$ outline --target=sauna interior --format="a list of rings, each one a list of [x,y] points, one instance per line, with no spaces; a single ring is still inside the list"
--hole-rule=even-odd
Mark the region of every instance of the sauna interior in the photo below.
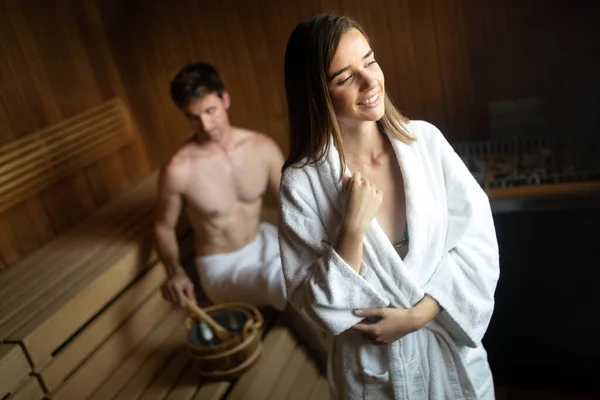
[[[0,400],[95,399],[329,399],[328,383],[311,339],[299,334],[292,321],[269,308],[261,308],[261,354],[257,362],[239,377],[213,381],[199,376],[187,344],[189,312],[164,300],[159,289],[166,277],[152,237],[158,170],[191,135],[188,123],[169,97],[169,81],[182,66],[203,60],[217,67],[231,96],[229,115],[232,124],[265,133],[287,154],[289,147],[283,64],[286,42],[295,24],[326,11],[340,11],[363,23],[386,78],[386,89],[404,115],[436,124],[489,195],[500,249],[500,272],[494,314],[484,338],[498,399],[599,399],[600,330],[597,321],[600,262],[597,253],[600,236],[600,81],[599,2],[591,0],[563,1],[529,0],[125,0],[4,0],[0,2]],[[182,218],[177,229],[181,261],[193,277],[193,239],[189,224]],[[277,199],[266,198],[261,218],[277,224]],[[198,293],[200,306],[211,305]]]

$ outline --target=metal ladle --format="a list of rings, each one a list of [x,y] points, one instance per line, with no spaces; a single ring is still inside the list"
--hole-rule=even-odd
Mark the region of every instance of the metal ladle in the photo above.
[[[227,341],[233,337],[232,333],[219,324],[207,313],[190,299],[186,297],[186,303],[188,311],[209,326],[221,343]]]

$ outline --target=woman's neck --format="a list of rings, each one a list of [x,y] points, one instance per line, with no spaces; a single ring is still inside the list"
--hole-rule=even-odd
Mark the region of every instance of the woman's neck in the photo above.
[[[340,126],[344,152],[344,156],[347,163],[356,164],[372,164],[387,150],[389,142],[383,133],[381,133],[376,122],[368,121],[348,127],[349,126]]]

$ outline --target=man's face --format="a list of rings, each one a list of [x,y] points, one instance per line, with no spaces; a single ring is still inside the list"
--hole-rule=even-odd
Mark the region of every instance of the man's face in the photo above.
[[[195,134],[200,136],[209,140],[219,141],[229,128],[228,109],[230,105],[230,100],[228,92],[224,91],[221,99],[216,93],[209,93],[197,99],[192,99],[186,107],[185,114]]]

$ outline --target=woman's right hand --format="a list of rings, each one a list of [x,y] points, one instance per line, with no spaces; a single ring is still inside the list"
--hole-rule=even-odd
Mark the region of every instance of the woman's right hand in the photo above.
[[[365,233],[369,224],[375,217],[382,202],[383,196],[381,190],[377,189],[375,185],[367,179],[361,176],[360,172],[355,172],[351,178],[347,180],[344,184],[346,195],[345,213],[342,222],[342,229],[346,231],[361,234]]]

